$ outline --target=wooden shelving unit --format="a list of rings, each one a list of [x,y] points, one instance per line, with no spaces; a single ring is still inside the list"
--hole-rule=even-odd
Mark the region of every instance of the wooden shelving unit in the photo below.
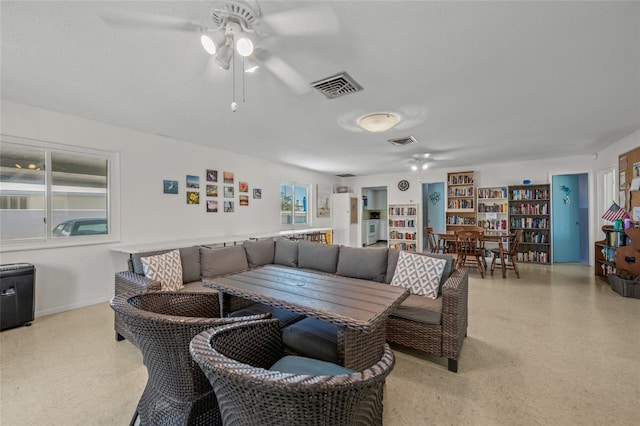
[[[508,202],[508,186],[500,186],[498,187],[485,187],[477,189],[477,226],[489,230],[500,230],[507,231],[509,227]],[[485,242],[486,252],[485,257],[490,258],[492,257],[491,249],[499,247],[497,242]],[[502,242],[505,250],[507,250],[509,238],[504,237]]]
[[[418,208],[417,204],[390,204],[388,208],[388,247],[409,251],[416,252],[420,246],[419,241],[420,236],[418,219]]]
[[[608,275],[617,273],[615,259],[616,261],[616,248],[628,245],[628,238],[625,233],[624,229],[616,230],[611,226],[603,226],[602,230],[605,236],[603,240],[595,242],[595,266],[594,271],[596,276],[605,281],[608,282]]]
[[[552,262],[551,243],[551,211],[550,188],[549,184],[541,184],[537,185],[525,185],[509,186],[509,229],[511,233],[519,229],[523,231],[522,240],[519,245],[516,260],[523,262],[547,264]]]
[[[445,219],[447,230],[456,230],[466,226],[476,226],[475,192],[475,179],[473,170],[465,172],[453,172],[447,174],[447,206]]]

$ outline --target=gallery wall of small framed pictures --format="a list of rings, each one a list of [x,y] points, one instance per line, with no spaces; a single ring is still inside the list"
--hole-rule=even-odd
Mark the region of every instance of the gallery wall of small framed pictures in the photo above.
[[[234,172],[223,171],[220,188],[218,184],[218,170],[210,169],[205,170],[204,199],[205,211],[209,213],[216,213],[221,210],[222,212],[230,213],[235,211],[235,200],[236,196],[235,177]],[[185,179],[186,185],[186,205],[199,205],[201,196],[200,176],[187,174]],[[238,205],[242,207],[249,206],[249,200],[250,186],[248,182],[239,180],[237,189],[238,195]],[[179,194],[179,181],[167,179],[163,181],[163,194]],[[262,190],[258,188],[253,188],[253,199],[262,199]],[[222,195],[223,200],[219,201],[220,195]],[[222,204],[222,209],[218,208],[220,203]]]

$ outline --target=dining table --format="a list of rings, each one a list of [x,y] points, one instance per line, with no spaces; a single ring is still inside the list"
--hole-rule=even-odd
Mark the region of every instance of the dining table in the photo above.
[[[353,370],[361,371],[374,364],[380,358],[386,338],[386,319],[410,293],[408,288],[385,285],[372,281],[322,273],[275,265],[266,265],[257,268],[220,277],[203,279],[203,286],[218,290],[222,295],[220,302],[223,315],[225,315],[225,297],[232,295],[270,306],[286,310],[332,323],[337,327],[338,363]]]
[[[486,242],[494,242],[498,244],[499,254],[501,262],[502,274],[503,278],[506,278],[506,254],[503,241],[506,238],[512,238],[515,234],[506,230],[494,230],[488,229],[483,231],[482,229],[479,240]],[[456,230],[435,231],[434,229],[433,233],[439,241],[443,241],[443,246],[447,249],[448,247],[455,246],[456,238],[457,240]],[[452,254],[456,249],[449,249]]]

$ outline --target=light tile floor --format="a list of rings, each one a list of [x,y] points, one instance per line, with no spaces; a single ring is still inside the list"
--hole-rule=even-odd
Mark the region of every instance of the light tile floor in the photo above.
[[[447,372],[445,360],[394,347],[397,359],[395,368],[388,378],[385,393],[384,424],[389,426],[440,425],[636,425],[640,419],[640,300],[624,298],[616,294],[604,282],[593,278],[593,268],[571,264],[544,266],[522,264],[520,280],[516,279],[510,271],[506,280],[498,275],[481,279],[477,271],[470,271],[470,314],[468,336],[464,343],[457,374]],[[115,342],[112,327],[112,310],[105,303],[36,319],[32,326],[0,332],[0,424],[4,426],[24,425],[127,425],[146,382],[146,372],[137,349],[128,342]]]

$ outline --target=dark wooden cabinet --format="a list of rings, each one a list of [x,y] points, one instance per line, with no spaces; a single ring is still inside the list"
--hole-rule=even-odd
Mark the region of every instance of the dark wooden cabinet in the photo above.
[[[616,264],[616,251],[618,247],[626,246],[628,243],[628,238],[623,229],[617,230],[610,226],[603,226],[602,228],[605,238],[595,243],[595,275],[608,283],[608,275],[617,273]]]

